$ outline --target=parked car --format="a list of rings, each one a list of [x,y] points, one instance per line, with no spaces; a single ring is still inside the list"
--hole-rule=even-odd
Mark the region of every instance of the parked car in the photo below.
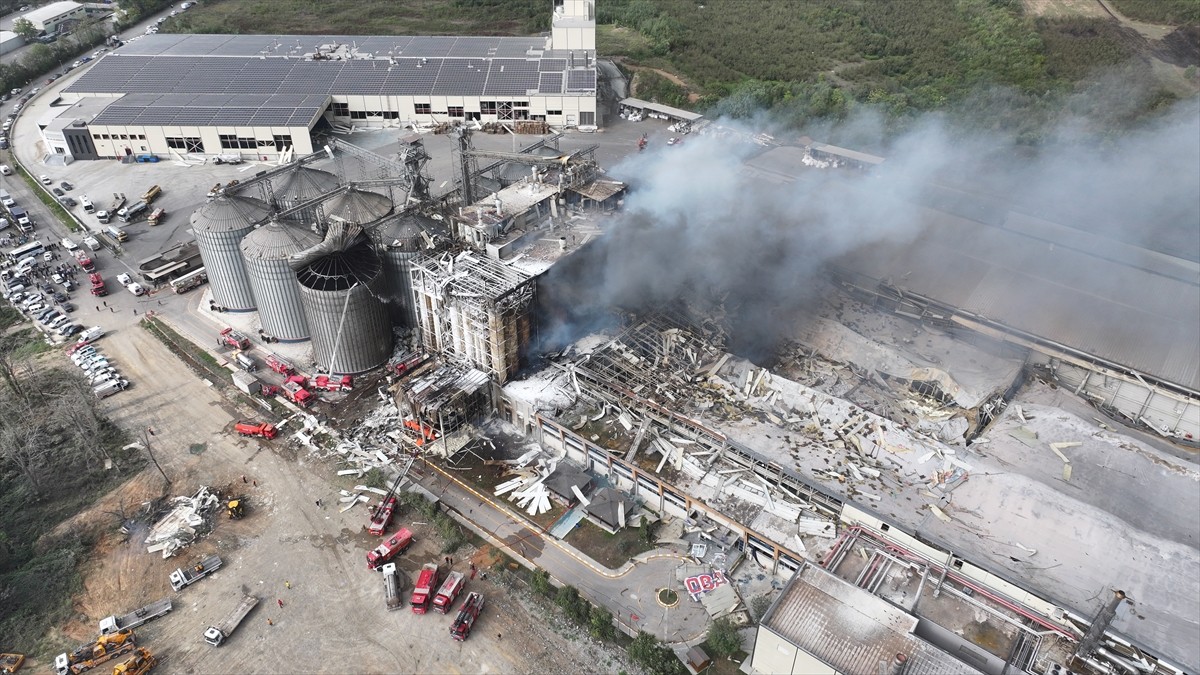
[[[58,197],[64,197],[65,193],[62,189],[58,187],[54,187],[53,189],[52,187],[52,192]]]
[[[73,190],[74,186],[71,182],[65,180],[60,183],[60,187],[64,190],[68,191]]]
[[[70,197],[65,197],[60,200],[63,205],[72,208],[77,206],[78,202],[74,199]]]
[[[43,185],[48,186],[52,185],[52,180],[47,175],[43,174],[39,176],[39,180]]]

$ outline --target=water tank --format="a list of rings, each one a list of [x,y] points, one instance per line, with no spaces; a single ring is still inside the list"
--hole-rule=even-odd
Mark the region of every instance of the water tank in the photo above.
[[[248,277],[258,309],[262,330],[284,341],[299,341],[308,339],[310,335],[302,304],[300,289],[295,272],[287,261],[290,256],[319,244],[321,237],[305,227],[289,221],[272,220],[243,237],[240,246]]]
[[[300,287],[303,307],[308,320],[316,362],[320,368],[339,374],[361,373],[383,365],[392,353],[392,333],[388,314],[381,298],[387,293],[387,284],[380,260],[360,226],[334,221],[323,243],[290,258],[289,262],[295,271]]]
[[[299,166],[272,178],[272,193],[279,210],[286,210],[333,190],[339,183],[337,176],[325,171],[304,166]],[[302,210],[288,217],[309,226],[316,221],[317,212],[315,207]]]
[[[256,306],[239,245],[243,237],[252,231],[257,223],[266,219],[269,214],[269,207],[260,200],[250,197],[222,194],[208,201],[193,212],[190,221],[208,276],[213,298],[216,303],[234,311],[251,311]]]
[[[322,208],[327,218],[339,218],[343,220],[364,225],[374,222],[392,212],[392,200],[388,197],[377,193],[350,188],[322,204]]]
[[[417,321],[412,298],[409,260],[418,256],[427,244],[421,235],[422,231],[433,231],[435,223],[427,218],[418,214],[407,213],[381,223],[370,231],[378,253],[382,259],[389,292],[387,298],[388,309],[394,323],[408,327],[416,327]]]

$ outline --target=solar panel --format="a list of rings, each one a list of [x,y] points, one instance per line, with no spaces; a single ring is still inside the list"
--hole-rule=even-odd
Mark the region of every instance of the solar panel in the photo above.
[[[542,72],[539,77],[539,84],[538,89],[540,93],[549,94],[561,94],[563,91],[563,74],[560,72]]]
[[[563,71],[566,67],[566,59],[550,58],[544,58],[539,61],[539,70],[542,72]]]
[[[567,87],[568,91],[587,91],[596,89],[596,74],[595,70],[574,70],[568,72]]]
[[[537,90],[539,82],[538,66],[537,62],[520,59],[494,59],[491,64],[486,85],[482,94],[488,96],[524,96],[531,90]]]

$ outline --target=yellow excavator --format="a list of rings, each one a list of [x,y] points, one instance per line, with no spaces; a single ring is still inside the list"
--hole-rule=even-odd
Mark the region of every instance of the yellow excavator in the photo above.
[[[157,665],[157,660],[147,648],[142,647],[135,650],[133,657],[123,663],[116,665],[113,669],[113,675],[144,675]]]
[[[245,513],[244,499],[235,499],[228,500],[227,507],[227,512],[229,519],[239,519],[243,517]]]

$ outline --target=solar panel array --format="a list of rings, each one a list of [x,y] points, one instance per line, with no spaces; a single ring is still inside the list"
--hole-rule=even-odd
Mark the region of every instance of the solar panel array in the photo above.
[[[142,37],[121,47],[117,53],[129,55],[220,56],[285,56],[300,57],[314,52],[322,45],[328,50],[337,45],[346,46],[360,55],[371,55],[377,58],[396,56],[435,58],[461,58],[484,57],[519,58],[540,56],[546,51],[547,39],[543,37],[374,36],[324,35],[259,35],[157,34]]]
[[[287,95],[263,96],[232,94],[169,94],[165,95],[131,94],[111,103],[92,121],[92,125],[201,126],[249,126],[308,127],[328,102],[328,97],[312,95],[305,96]]]
[[[261,97],[282,94],[420,96],[424,95],[514,97],[540,93],[591,93],[597,85],[594,68],[567,69],[563,60],[511,58],[446,58],[424,57],[334,61],[307,61],[276,58],[180,56],[132,56],[115,53],[99,62],[67,88],[66,92],[91,94],[104,93],[226,93],[253,94]]]

